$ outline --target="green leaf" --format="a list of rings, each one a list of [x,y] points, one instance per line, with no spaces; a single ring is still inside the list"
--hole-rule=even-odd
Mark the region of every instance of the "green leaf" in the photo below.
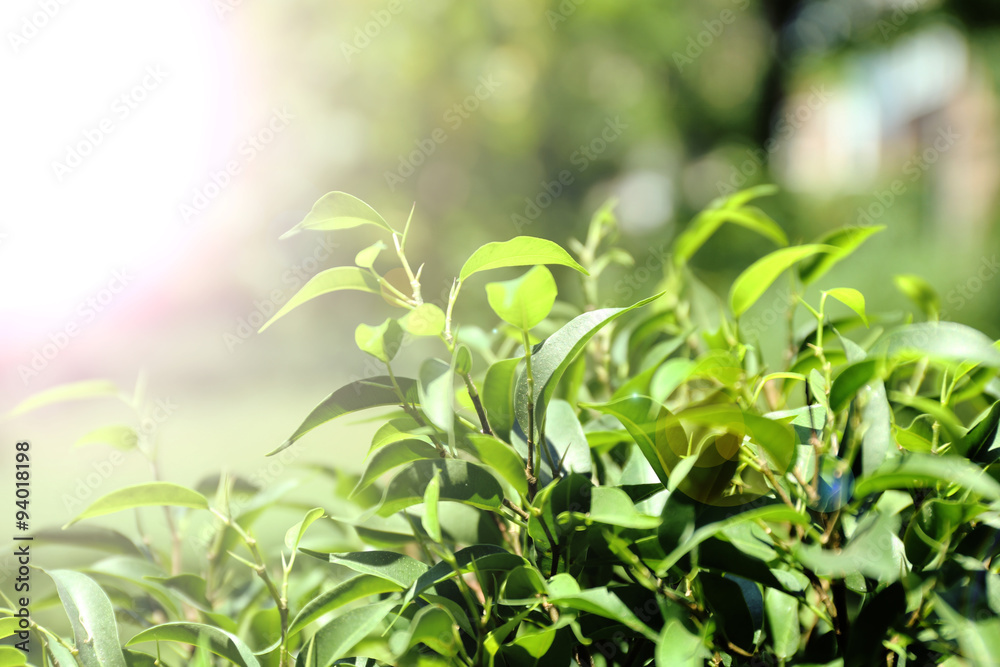
[[[575,410],[567,401],[556,399],[551,401],[547,412],[545,426],[545,444],[552,452],[554,461],[563,472],[576,472],[589,475],[592,469],[592,460],[590,446]]]
[[[454,393],[453,374],[449,364],[434,358],[428,358],[420,366],[418,390],[420,402],[423,412],[432,424],[445,432],[449,433],[453,430],[454,420]]]
[[[204,646],[212,653],[242,667],[259,667],[259,663],[252,651],[243,641],[234,635],[218,628],[200,623],[184,622],[171,622],[149,628],[138,633],[127,642],[126,647],[145,642],[172,641],[197,646]]]
[[[376,451],[372,456],[361,478],[350,495],[355,496],[368,487],[386,472],[400,466],[417,460],[435,458],[439,458],[439,450],[425,441],[414,438],[390,443]]]
[[[408,635],[404,637],[399,649],[396,653],[402,655],[407,650],[415,646],[422,644],[439,654],[448,657],[453,657],[457,655],[461,640],[458,634],[458,625],[450,612],[442,606],[429,605],[419,610],[413,617]]]
[[[519,278],[506,281],[487,283],[486,289],[489,305],[502,320],[523,331],[527,331],[535,327],[547,317],[552,309],[557,295],[556,283],[550,271],[544,266],[535,266]]]
[[[497,361],[488,368],[483,385],[482,396],[483,403],[492,429],[499,438],[505,441],[509,441],[510,433],[514,420],[514,387],[517,368],[522,359],[515,358]]]
[[[357,267],[336,267],[324,271],[314,276],[283,306],[259,329],[258,333],[263,332],[276,321],[295,308],[316,297],[332,292],[346,290],[360,291],[375,294],[381,294],[381,289],[379,283],[369,272]]]
[[[360,350],[387,364],[394,358],[400,347],[403,337],[403,330],[398,322],[392,318],[388,318],[381,325],[371,326],[363,323],[358,325],[355,332],[355,342]]]
[[[860,291],[850,288],[834,288],[823,293],[839,301],[851,309],[860,316],[862,320],[868,327],[868,322],[865,309],[866,305],[864,296]]]
[[[109,381],[98,380],[94,381],[86,381],[61,385],[40,392],[26,399],[9,412],[9,416],[14,416],[56,403],[109,396],[121,397],[120,392],[116,385]]]
[[[656,575],[663,578],[670,569],[685,555],[690,552],[707,539],[720,533],[731,527],[742,523],[759,520],[781,522],[790,522],[800,525],[809,525],[810,521],[808,516],[782,504],[774,504],[741,512],[729,518],[702,526],[689,536],[661,561]]]
[[[126,451],[134,449],[138,442],[138,434],[132,427],[124,425],[113,425],[95,429],[84,436],[75,443],[76,447],[98,444],[108,445],[119,450]]]
[[[169,577],[143,576],[146,580],[155,582],[174,592],[197,608],[207,612],[212,610],[212,605],[206,597],[207,584],[204,578],[193,574],[181,574]]]
[[[306,664],[310,667],[329,667],[348,654],[355,646],[378,628],[396,603],[392,599],[384,602],[353,609],[338,617],[319,630],[301,652],[307,656]]]
[[[511,446],[491,436],[479,434],[470,434],[468,438],[474,447],[480,460],[491,470],[497,473],[505,481],[510,484],[521,497],[527,497],[527,484],[525,474],[525,463]]]
[[[849,256],[871,236],[885,229],[884,225],[870,227],[848,227],[832,231],[819,239],[818,243],[828,246],[833,246],[836,250],[816,257],[801,267],[798,275],[805,285],[813,283],[826,273],[835,265]]]
[[[698,574],[703,594],[708,607],[725,637],[735,645],[749,651],[754,649],[756,637],[764,624],[764,602],[758,585],[744,578],[728,573],[721,575],[709,571]]]
[[[995,402],[986,415],[981,419],[960,439],[953,444],[953,451],[959,455],[981,463],[993,462],[988,459],[995,459],[995,453],[1000,447],[1000,402]]]
[[[525,559],[497,546],[488,544],[478,544],[455,551],[453,564],[443,560],[424,572],[412,583],[403,600],[404,607],[433,586],[462,574],[474,571],[483,572],[494,571],[509,572],[526,564]]]
[[[427,565],[409,556],[391,551],[371,551],[340,553],[322,553],[303,548],[299,548],[301,552],[321,560],[350,569],[361,574],[377,577],[392,583],[402,588],[407,588],[429,569]]]
[[[298,613],[289,626],[288,635],[292,637],[302,631],[306,626],[328,613],[347,604],[356,600],[385,593],[400,591],[404,588],[399,584],[379,576],[368,574],[361,574],[337,585],[309,601]]]
[[[560,245],[545,239],[523,236],[519,236],[505,242],[493,242],[482,246],[473,253],[465,263],[460,272],[459,282],[463,282],[472,275],[479,272],[493,269],[507,267],[555,264],[567,266],[587,275],[587,271],[578,263]]]
[[[422,519],[422,524],[428,535],[434,542],[439,543],[443,542],[438,513],[438,503],[440,496],[441,479],[440,474],[440,470],[435,470],[434,475],[428,484],[424,492],[423,500],[425,507],[425,513]]]
[[[661,522],[660,518],[644,514],[638,511],[629,496],[620,488],[599,486],[592,489],[589,513],[579,516],[591,522],[642,530],[649,530],[658,527]]]
[[[764,602],[771,645],[776,657],[783,661],[792,658],[798,652],[801,635],[798,600],[794,597],[776,589],[769,588],[764,597]]]
[[[872,493],[895,488],[905,489],[938,484],[955,484],[985,499],[995,501],[1000,499],[1000,484],[979,467],[963,459],[918,453],[906,453],[900,457],[887,461],[876,472],[857,481],[855,488],[855,497],[860,499]]]
[[[407,333],[416,336],[438,336],[444,331],[446,320],[446,315],[436,304],[424,303],[409,312],[400,319],[400,324]]]
[[[140,557],[142,553],[133,541],[123,534],[114,530],[96,526],[77,526],[71,529],[53,529],[41,530],[33,534],[35,543],[58,544],[87,548],[113,553]]]
[[[19,625],[20,619],[16,617],[5,617],[0,619],[0,639],[8,637],[17,633],[20,629]]]
[[[355,260],[356,265],[362,268],[369,269],[373,267],[375,261],[380,253],[389,247],[381,240],[357,253]]]
[[[471,373],[473,368],[473,361],[470,349],[467,345],[460,343],[456,348],[454,353],[455,367],[455,372],[461,376],[467,375]]]
[[[730,307],[734,315],[738,317],[748,310],[767,290],[783,272],[804,259],[820,253],[828,253],[834,250],[832,246],[813,244],[780,249],[765,256],[753,264],[737,277],[732,286],[729,297]]]
[[[149,506],[178,506],[199,509],[208,509],[208,502],[204,496],[188,488],[168,482],[150,482],[122,488],[112,492],[93,502],[90,506],[64,526],[64,529],[82,520],[130,509]]]
[[[657,422],[670,412],[647,397],[635,396],[604,404],[585,404],[581,403],[581,407],[589,408],[614,417],[620,421],[634,440],[659,479],[665,486],[669,485],[669,472],[672,468],[670,457],[659,449]]]
[[[713,208],[708,209],[699,214],[677,239],[674,244],[674,264],[678,267],[685,265],[720,227],[726,222],[737,224],[768,238],[780,245],[788,245],[787,237],[782,229],[769,217],[756,207],[743,207],[746,202],[756,197],[773,194],[777,189],[769,187],[754,188],[737,193],[726,199],[713,202]]]
[[[995,664],[996,657],[1000,652],[1000,618],[995,617],[988,617],[982,620],[974,621],[957,612],[943,599],[939,595],[934,595],[934,608],[957,637],[963,656],[969,659],[972,665],[983,666]]]
[[[949,322],[927,322],[902,327],[885,335],[875,346],[871,356],[880,356],[895,360],[926,356],[936,360],[960,364],[967,362],[976,362],[992,368],[1000,368],[1000,353],[993,344],[992,340],[977,330],[961,324]]]
[[[875,359],[855,363],[848,366],[834,379],[831,389],[829,403],[832,410],[839,413],[845,408],[859,390],[875,378],[878,370],[878,363]]]
[[[318,507],[308,511],[302,520],[297,524],[291,527],[285,534],[285,546],[294,551],[297,549],[300,542],[309,527],[317,520],[323,517],[325,513],[324,508]]]
[[[927,317],[936,318],[940,311],[941,301],[939,295],[929,283],[920,276],[911,274],[894,275],[894,284],[898,290],[913,301]]]
[[[634,632],[641,634],[654,643],[659,639],[658,635],[639,619],[620,598],[606,588],[601,587],[582,590],[576,593],[555,594],[555,590],[548,600],[551,604],[562,609],[576,610],[601,616],[620,623]]]
[[[363,201],[344,192],[334,191],[325,195],[316,202],[311,210],[301,222],[280,237],[282,240],[303,230],[317,230],[328,231],[352,228],[366,224],[371,224],[391,233],[395,232],[376,211]]]
[[[677,617],[672,617],[667,620],[662,629],[656,645],[655,654],[656,667],[703,667],[711,654],[700,637],[687,629],[681,619]]]
[[[861,455],[862,475],[869,475],[881,466],[889,452],[893,448],[892,431],[892,411],[887,399],[884,383],[880,380],[870,384],[868,388],[861,392],[861,418],[864,428],[862,435]]]
[[[26,656],[19,650],[11,646],[0,646],[0,667],[21,667],[28,664],[26,661]],[[17,619],[14,619],[16,625]]]
[[[535,348],[532,357],[534,384],[534,394],[529,396],[526,373],[518,373],[515,391],[515,415],[524,432],[528,432],[528,411],[534,408],[536,436],[542,432],[546,409],[558,383],[567,368],[595,334],[602,328],[624,314],[658,299],[662,293],[625,308],[608,308],[591,311],[576,317]]]
[[[413,462],[388,484],[378,514],[382,516],[388,516],[407,507],[423,502],[424,490],[437,471],[441,474],[440,500],[457,502],[488,510],[499,511],[502,503],[503,491],[499,483],[487,470],[473,463],[455,459],[438,459]]]
[[[121,648],[113,607],[108,597],[93,579],[81,573],[67,570],[53,570],[48,573],[55,583],[58,594],[72,626],[79,660],[84,667],[127,667]]]
[[[384,376],[379,376],[353,382],[335,391],[311,412],[291,437],[280,446],[267,455],[271,456],[287,448],[304,435],[319,426],[341,416],[369,408],[400,404],[400,398],[396,391],[391,378]],[[419,404],[416,381],[408,378],[396,378],[399,387],[408,403]]]

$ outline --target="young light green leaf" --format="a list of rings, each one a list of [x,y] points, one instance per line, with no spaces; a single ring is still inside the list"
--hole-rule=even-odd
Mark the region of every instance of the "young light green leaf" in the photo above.
[[[865,325],[868,326],[868,322],[865,309],[865,299],[862,293],[857,290],[850,288],[834,288],[823,293],[839,301],[851,309],[860,316]]]
[[[927,317],[936,318],[940,312],[941,300],[937,292],[928,282],[918,275],[908,274],[894,275],[894,283],[898,290],[913,301]]]
[[[440,470],[435,470],[434,475],[428,483],[424,493],[423,499],[425,507],[425,513],[422,519],[422,524],[428,535],[434,542],[439,543],[443,542],[438,513],[438,501],[440,497],[440,491],[441,483]]]
[[[426,486],[438,470],[441,476],[440,500],[457,502],[488,510],[499,511],[504,497],[502,487],[490,473],[479,465],[456,459],[417,460],[394,477],[387,487],[378,514],[382,516],[388,516],[413,505],[422,503]]]
[[[675,241],[673,257],[675,266],[680,267],[685,265],[724,223],[729,222],[740,225],[772,240],[779,245],[788,245],[787,237],[783,230],[768,216],[757,207],[745,207],[744,204],[752,198],[773,194],[777,190],[769,186],[758,189],[752,189],[737,193],[726,199],[713,201],[713,207],[701,212]]]
[[[803,283],[807,285],[813,283],[826,273],[835,265],[849,256],[871,236],[885,229],[884,225],[870,227],[847,227],[835,230],[825,235],[819,239],[818,243],[828,246],[833,246],[836,250],[828,253],[819,255],[807,262],[800,268],[799,276]]]
[[[780,249],[765,256],[753,264],[737,277],[732,286],[729,297],[730,307],[735,316],[740,316],[754,304],[783,272],[802,260],[817,254],[830,252],[836,249],[831,246],[815,244]]]
[[[96,429],[88,433],[76,442],[74,446],[79,447],[96,444],[104,444],[123,451],[133,450],[138,444],[138,435],[134,428],[124,425],[113,425]]]
[[[661,631],[659,639],[656,644],[655,655],[656,667],[702,667],[712,655],[699,636],[689,631],[680,618],[671,618],[666,621]]]
[[[81,573],[67,570],[53,570],[48,573],[55,583],[58,594],[72,626],[77,650],[77,657],[84,667],[127,667],[121,648],[113,606],[107,595],[93,579]]]
[[[130,509],[149,506],[178,506],[199,509],[208,509],[208,502],[204,496],[188,488],[169,482],[150,482],[122,488],[112,492],[93,502],[90,506],[64,526],[64,529],[82,520]]]
[[[357,267],[336,267],[324,271],[314,276],[273,316],[259,329],[258,333],[262,332],[283,316],[300,305],[316,297],[332,292],[344,290],[352,290],[378,294],[382,292],[379,283],[369,272]]]
[[[396,356],[403,339],[403,330],[398,322],[391,318],[387,318],[381,325],[372,326],[361,323],[357,327],[355,333],[355,341],[360,350],[387,364]]]
[[[12,646],[0,646],[0,666],[5,667],[23,667],[28,665],[25,654]],[[15,628],[19,619],[13,619]]]
[[[381,239],[374,244],[360,251],[355,258],[355,264],[361,268],[367,269],[371,269],[379,254],[388,247]]]
[[[307,625],[328,613],[353,601],[375,595],[403,590],[401,585],[378,576],[367,574],[361,574],[337,585],[309,601],[299,612],[290,624],[288,632],[289,637],[294,636],[303,630]]]
[[[285,534],[285,546],[294,551],[297,549],[300,542],[309,527],[316,521],[324,516],[325,512],[323,508],[319,507],[309,510],[301,521],[297,524],[291,527]]]
[[[346,229],[368,224],[376,226],[391,233],[395,232],[376,211],[363,201],[344,192],[334,191],[325,195],[316,202],[311,210],[301,222],[280,237],[282,239],[289,237],[303,230],[321,230],[325,231]]]
[[[238,637],[217,627],[200,623],[186,622],[171,622],[155,626],[142,631],[131,638],[125,645],[130,646],[146,642],[172,641],[195,646],[205,646],[212,653],[228,660],[232,663],[241,667],[259,667],[259,663],[252,650]]]
[[[26,399],[10,411],[9,415],[14,416],[56,403],[109,396],[121,397],[120,391],[113,382],[101,380],[94,380],[60,385],[40,392]]]
[[[520,236],[505,242],[493,242],[482,246],[471,255],[460,271],[459,282],[463,282],[472,275],[479,272],[498,268],[550,264],[565,265],[587,275],[587,271],[569,255],[567,251],[554,242],[539,238]]]
[[[544,266],[535,266],[522,276],[508,281],[488,283],[486,289],[489,305],[502,320],[523,331],[528,331],[543,321],[549,314],[555,302],[557,291],[556,283],[550,271]]]
[[[658,640],[658,635],[639,619],[620,598],[606,588],[601,587],[582,590],[577,593],[569,593],[562,595],[553,595],[549,597],[549,602],[559,608],[580,611],[593,614],[607,618],[622,624],[634,632],[641,634],[654,643]]]
[[[466,344],[459,344],[456,348],[454,353],[455,365],[455,371],[458,375],[463,376],[470,374],[473,368],[473,361],[470,349]]]
[[[379,376],[353,382],[335,391],[311,412],[291,437],[280,446],[267,455],[271,456],[287,448],[304,435],[319,426],[341,416],[369,408],[391,405],[400,405],[400,397],[395,388],[397,384],[407,403],[418,405],[419,401],[416,381],[408,378],[396,378],[396,385],[388,376]]]
[[[417,336],[439,336],[444,330],[446,317],[444,312],[436,304],[424,303],[406,314],[400,320],[400,324],[407,333]]]

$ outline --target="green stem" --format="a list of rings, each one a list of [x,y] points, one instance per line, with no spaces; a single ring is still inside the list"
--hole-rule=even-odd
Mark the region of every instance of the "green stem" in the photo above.
[[[525,353],[526,373],[528,388],[527,405],[528,417],[528,428],[527,439],[528,453],[526,467],[526,477],[528,488],[528,501],[532,503],[537,491],[537,478],[535,474],[536,467],[535,462],[534,408],[533,402],[534,394],[534,381],[532,367],[530,338],[527,331],[522,331],[522,341]]]

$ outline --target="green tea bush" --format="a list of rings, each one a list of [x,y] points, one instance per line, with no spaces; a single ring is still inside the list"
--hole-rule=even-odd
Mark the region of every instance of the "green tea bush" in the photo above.
[[[434,304],[421,297],[422,268],[408,258],[409,219],[400,233],[369,206],[344,193],[330,193],[292,232],[368,227],[380,239],[357,254],[355,265],[332,268],[315,276],[263,329],[307,300],[337,290],[367,291],[396,314],[378,323],[359,323],[355,343],[384,370],[339,388],[318,405],[273,455],[285,458],[303,435],[347,415],[378,408],[380,422],[359,477],[333,467],[346,463],[336,438],[314,438],[311,454],[336,491],[305,506],[283,499],[294,482],[267,486],[223,474],[192,490],[160,480],[125,488],[96,500],[73,521],[161,504],[173,543],[167,548],[101,528],[46,531],[38,542],[87,543],[113,553],[97,564],[48,572],[67,611],[74,640],[31,621],[31,633],[45,650],[29,654],[35,664],[105,666],[214,664],[261,665],[599,665],[995,665],[1000,655],[1000,516],[1000,391],[998,346],[983,334],[960,324],[938,321],[933,289],[911,275],[896,280],[925,313],[920,318],[870,314],[858,290],[823,284],[826,274],[881,228],[845,228],[806,245],[790,245],[782,228],[751,202],[771,189],[756,188],[716,201],[675,239],[658,288],[638,302],[600,308],[602,278],[623,272],[638,286],[632,258],[615,246],[616,224],[610,204],[594,214],[586,239],[562,246],[525,236],[480,247],[462,266],[445,303]],[[699,281],[688,262],[721,225],[743,226],[780,246],[739,274],[724,301]],[[266,512],[299,507],[305,516],[279,540],[253,535],[253,524]],[[455,318],[459,297],[484,299],[495,315],[476,326]],[[582,280],[583,303],[561,301],[549,267]],[[335,527],[337,547],[324,551],[299,546],[304,534]],[[156,456],[122,430],[102,433],[99,439]],[[437,340],[438,356],[405,360],[413,340]],[[34,399],[27,408],[96,390],[88,384]],[[761,352],[765,335],[782,348],[773,361]],[[517,275],[487,283],[488,275],[515,267]],[[4,649],[2,664],[19,664],[15,649]],[[12,635],[18,620],[6,618],[0,628]],[[183,559],[185,543],[205,558]]]

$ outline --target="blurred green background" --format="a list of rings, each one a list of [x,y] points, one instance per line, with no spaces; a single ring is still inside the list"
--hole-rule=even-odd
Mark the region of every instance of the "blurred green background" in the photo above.
[[[693,215],[717,196],[759,183],[777,183],[782,193],[760,204],[800,242],[844,225],[879,224],[889,227],[823,280],[821,287],[846,286],[864,290],[871,310],[897,312],[914,309],[892,284],[895,273],[920,273],[940,292],[945,315],[1000,337],[996,282],[1000,7],[983,1],[853,0],[784,2],[666,0],[659,2],[484,0],[260,1],[219,0],[140,8],[113,2],[66,9],[4,67],[12,74],[53,63],[22,79],[26,99],[39,86],[54,96],[82,76],[81,103],[57,105],[33,126],[26,118],[40,113],[25,104],[18,132],[38,140],[9,174],[33,196],[4,216],[0,264],[6,284],[0,351],[4,412],[34,392],[66,382],[109,376],[129,389],[141,373],[149,396],[175,406],[148,433],[161,443],[164,478],[189,484],[222,467],[273,482],[291,471],[264,458],[326,394],[367,369],[352,340],[355,325],[383,321],[390,309],[367,295],[338,294],[315,300],[259,336],[257,327],[311,275],[352,258],[375,239],[365,230],[278,240],[326,191],[343,190],[367,201],[398,227],[415,204],[410,255],[425,263],[425,292],[432,301],[480,243],[527,234],[559,241],[582,234],[591,213],[608,197],[617,197],[623,247],[639,257],[659,256]],[[38,451],[35,494],[49,503],[39,523],[59,525],[72,516],[66,496],[109,455],[105,449],[72,447],[86,431],[110,422],[136,423],[136,416],[111,402],[82,402],[36,411],[0,422],[6,440],[31,438]],[[66,183],[52,184],[50,166],[148,62],[163,63],[170,76]],[[722,295],[733,277],[771,246],[742,229],[724,229],[695,259],[696,270]],[[372,427],[360,423],[326,426],[301,440],[301,458],[358,470]],[[137,277],[49,358],[54,342],[121,265],[131,267]],[[149,477],[146,463],[130,457],[92,490],[97,495]],[[463,294],[458,320],[495,325],[476,285]],[[621,301],[624,270],[608,279],[601,300]],[[16,27],[34,5],[19,2],[8,22]],[[558,272],[566,299],[578,293],[566,272]],[[658,276],[650,276],[635,297],[653,294]],[[70,214],[43,213],[58,204]]]

